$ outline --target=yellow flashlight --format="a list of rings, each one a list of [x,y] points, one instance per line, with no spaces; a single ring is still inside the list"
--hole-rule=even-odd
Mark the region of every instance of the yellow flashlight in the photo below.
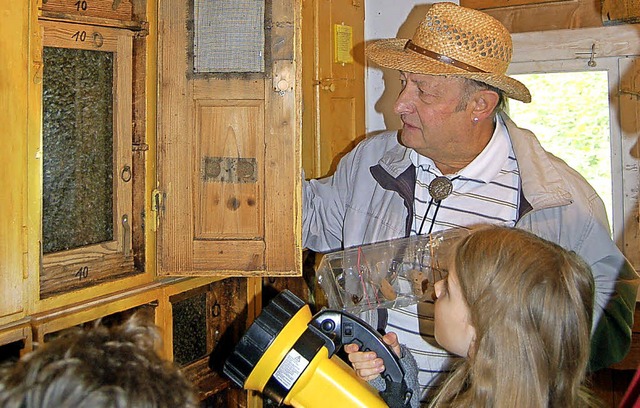
[[[267,305],[249,328],[224,364],[223,371],[235,384],[246,389],[258,391],[277,403],[302,408],[324,407],[329,403],[336,407],[353,407],[372,408],[393,406],[398,407],[409,407],[412,391],[407,389],[403,370],[396,355],[383,341],[381,335],[359,318],[342,311],[324,310],[312,316],[309,307],[291,292],[286,290],[279,294]],[[358,344],[363,351],[371,350],[384,360],[385,370],[382,374],[387,386],[385,392],[380,392],[356,375],[353,369],[335,354],[342,346],[351,343]]]

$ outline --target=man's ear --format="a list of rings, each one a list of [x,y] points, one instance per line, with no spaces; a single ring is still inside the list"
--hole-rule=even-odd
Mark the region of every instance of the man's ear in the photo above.
[[[487,89],[476,92],[473,99],[473,108],[472,112],[473,116],[478,118],[481,120],[486,118],[492,115],[495,109],[499,102],[499,95],[495,92]]]

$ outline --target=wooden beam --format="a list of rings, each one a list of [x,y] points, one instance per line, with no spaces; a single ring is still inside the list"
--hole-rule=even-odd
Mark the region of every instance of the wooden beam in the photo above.
[[[540,31],[594,27],[602,27],[601,5],[600,0],[563,0],[536,4],[531,4],[509,7],[491,8],[483,11],[501,21],[511,33]],[[475,1],[489,4],[490,0],[465,0],[465,2]],[[505,0],[492,0],[494,5]]]
[[[527,5],[539,4],[544,3],[556,3],[568,1],[575,1],[573,0],[460,0],[460,5],[466,7],[480,10],[505,7]]]
[[[605,25],[640,23],[640,0],[603,0],[602,7],[602,18]]]

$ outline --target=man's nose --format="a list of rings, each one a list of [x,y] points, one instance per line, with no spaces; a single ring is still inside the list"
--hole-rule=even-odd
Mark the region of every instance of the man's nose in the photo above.
[[[411,113],[414,106],[408,97],[406,88],[401,91],[396,100],[394,106],[394,112],[399,115]]]

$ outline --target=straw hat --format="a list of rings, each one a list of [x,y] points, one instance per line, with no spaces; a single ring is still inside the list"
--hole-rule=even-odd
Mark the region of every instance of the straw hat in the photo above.
[[[527,103],[531,101],[531,94],[524,84],[507,76],[506,72],[512,57],[512,40],[509,32],[498,20],[482,12],[447,2],[437,3],[430,7],[411,40],[403,39],[386,39],[373,41],[368,44],[366,50],[369,58],[381,66],[413,73],[436,75],[447,75],[467,78],[488,84],[505,92],[506,96]]]

